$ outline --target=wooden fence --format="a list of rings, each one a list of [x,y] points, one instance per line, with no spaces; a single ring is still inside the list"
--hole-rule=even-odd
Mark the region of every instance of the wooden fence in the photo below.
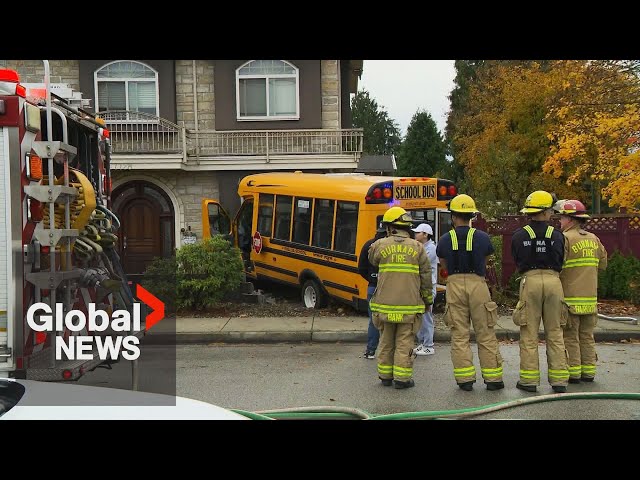
[[[603,214],[591,216],[584,229],[598,236],[610,256],[613,252],[617,251],[626,256],[632,255],[640,259],[640,215],[628,214]],[[512,236],[515,231],[528,223],[528,217],[524,215],[506,215],[493,220],[487,220],[479,216],[472,226],[485,231],[491,235],[502,235],[502,274],[499,280],[502,286],[506,286],[510,278],[516,270],[516,266],[511,254],[511,246]],[[551,222],[555,227],[560,228],[558,219],[553,218]]]

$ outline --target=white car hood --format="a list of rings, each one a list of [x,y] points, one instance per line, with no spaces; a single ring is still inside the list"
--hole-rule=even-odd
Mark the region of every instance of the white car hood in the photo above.
[[[221,407],[204,402],[183,397],[135,391],[61,383],[42,382],[26,380],[10,380],[25,386],[25,393],[15,406],[0,416],[0,420],[20,420],[24,419],[35,420],[156,420],[246,420],[246,417]]]

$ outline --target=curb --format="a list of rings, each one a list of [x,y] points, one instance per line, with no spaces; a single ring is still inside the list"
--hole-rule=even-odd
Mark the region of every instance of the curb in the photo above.
[[[238,343],[259,344],[282,343],[367,343],[367,333],[358,331],[332,331],[310,332],[291,331],[267,332],[250,332],[235,332],[219,333],[204,332],[180,333],[174,334],[162,333],[145,335],[143,343],[147,345],[191,345],[217,343],[223,343],[234,344]],[[605,331],[594,333],[595,342],[618,342],[622,340],[640,339],[640,331]],[[507,331],[501,331],[496,333],[498,341],[519,341],[519,332]],[[434,342],[450,343],[451,337],[450,332],[436,331],[434,335]],[[475,334],[471,333],[470,340],[475,343]],[[539,333],[539,340],[544,340],[544,333]]]

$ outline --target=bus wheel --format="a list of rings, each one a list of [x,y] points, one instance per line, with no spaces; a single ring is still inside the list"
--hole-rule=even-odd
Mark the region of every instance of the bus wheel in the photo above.
[[[305,281],[302,287],[302,300],[305,307],[310,308],[316,308],[316,309],[325,307],[327,303],[327,296],[322,289],[316,280],[308,279],[310,280]]]

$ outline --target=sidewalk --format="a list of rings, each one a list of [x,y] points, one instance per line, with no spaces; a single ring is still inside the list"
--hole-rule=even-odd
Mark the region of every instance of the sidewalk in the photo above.
[[[366,343],[367,337],[368,317],[362,316],[333,317],[315,316],[313,317],[253,317],[249,318],[229,317],[196,318],[192,317],[166,318],[153,327],[146,335],[144,344],[172,344],[174,331],[177,344],[235,343],[326,342]],[[599,318],[594,334],[596,342],[640,339],[640,325],[628,321],[618,322]],[[499,340],[519,340],[519,327],[515,326],[510,316],[500,316],[495,330]],[[449,329],[437,321],[434,337],[435,342],[449,342],[451,337]],[[435,315],[438,320],[442,315]],[[474,341],[474,333],[470,336]]]

